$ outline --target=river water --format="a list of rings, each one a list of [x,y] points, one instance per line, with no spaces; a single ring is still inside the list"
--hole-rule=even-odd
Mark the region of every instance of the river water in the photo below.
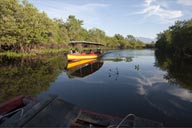
[[[163,122],[165,126],[192,126],[192,92],[191,94],[192,86],[192,72],[191,63],[187,61],[180,61],[170,58],[152,50],[115,50],[107,53],[99,60],[94,60],[83,65],[69,68],[67,70],[67,65],[70,65],[62,55],[55,55],[27,58],[13,58],[1,57],[0,62],[0,102],[3,102],[16,96],[21,95],[26,95],[39,96],[47,94],[56,94],[65,100],[82,108],[101,113],[123,117],[130,113],[134,114],[141,117],[161,122]]]

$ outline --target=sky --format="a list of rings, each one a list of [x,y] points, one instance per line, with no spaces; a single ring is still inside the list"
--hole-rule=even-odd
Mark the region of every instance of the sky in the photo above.
[[[87,29],[98,28],[104,31],[108,36],[112,36],[117,33],[125,36],[130,34],[136,37],[156,38],[157,34],[169,28],[169,26],[174,25],[175,21],[180,20],[188,20],[192,18],[192,0],[27,0],[31,3],[40,11],[45,11],[50,18],[62,18],[65,22],[69,15],[75,15],[75,17],[83,21],[83,27]]]

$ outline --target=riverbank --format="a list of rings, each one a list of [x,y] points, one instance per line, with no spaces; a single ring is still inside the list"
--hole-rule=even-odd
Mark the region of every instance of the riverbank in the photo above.
[[[37,50],[29,52],[21,53],[23,52],[16,52],[10,51],[0,52],[0,56],[16,57],[26,57],[35,56],[47,54],[54,54],[62,52],[69,52],[70,50],[71,49],[75,49],[77,48],[62,48],[60,49],[45,49]],[[78,50],[79,52],[84,51],[89,51],[91,49],[95,51],[98,49],[96,48],[79,48]],[[104,50],[111,50],[113,49],[105,48],[100,50],[106,51]]]
[[[97,49],[97,48],[73,48],[69,47],[69,48],[51,49],[50,48],[48,49],[34,50],[30,52],[24,52],[26,53],[20,52],[16,52],[10,51],[0,52],[0,56],[15,57],[28,57],[41,55],[50,54],[54,54],[63,52],[67,52],[66,53],[70,51],[70,49],[77,49],[79,53],[80,52],[85,51],[89,51],[90,49],[94,51],[98,50]],[[118,48],[101,48],[102,51],[117,50],[121,50]],[[145,49],[150,49],[148,48],[136,48],[140,50]],[[137,49],[133,49],[131,50],[135,50]],[[132,49],[127,49],[130,50]]]
[[[52,54],[61,52],[65,52],[69,51],[69,48],[62,48],[60,49],[44,49],[36,51],[28,52],[29,53],[25,52],[27,53],[17,52],[8,51],[4,52],[0,52],[0,56],[16,57],[24,57],[35,56],[45,54]]]

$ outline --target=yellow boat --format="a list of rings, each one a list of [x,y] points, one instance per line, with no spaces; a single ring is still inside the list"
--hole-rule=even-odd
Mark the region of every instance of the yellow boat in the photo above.
[[[99,57],[97,54],[67,54],[67,58],[69,61],[80,60],[91,59],[95,59]]]
[[[86,60],[82,60],[76,61],[68,62],[67,67],[68,70],[73,68],[81,66],[86,64],[93,63],[97,60],[95,59],[84,59]]]

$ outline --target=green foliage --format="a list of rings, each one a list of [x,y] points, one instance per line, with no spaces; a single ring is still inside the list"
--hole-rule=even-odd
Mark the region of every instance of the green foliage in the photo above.
[[[160,49],[161,50],[165,51],[169,51],[176,55],[181,57],[183,56],[188,57],[192,57],[192,20],[187,20],[189,21],[177,21],[174,26],[169,27],[169,29],[164,31],[163,33],[158,34],[158,39],[156,43],[156,47]]]
[[[136,41],[135,37],[131,35],[127,35],[126,40],[130,42],[136,42]]]
[[[54,53],[66,52],[68,49],[64,48],[62,49],[47,49],[39,50],[37,54],[41,54]]]
[[[8,51],[6,52],[0,53],[0,56],[15,57],[21,57],[34,56],[37,54],[33,53],[19,53]]]
[[[114,38],[114,40],[117,44],[120,49],[121,49],[125,48],[126,44],[126,41],[123,36],[119,34],[115,34],[113,38]]]
[[[83,21],[76,19],[75,16],[70,15],[68,18],[66,23],[65,24],[66,30],[67,28],[68,35],[70,40],[81,40],[80,34],[82,30]]]
[[[83,21],[78,19],[74,16],[70,15],[65,23],[62,19],[50,19],[45,12],[39,12],[35,7],[26,0],[21,1],[17,0],[1,0],[0,3],[0,51],[11,51],[10,53],[16,52],[23,53],[28,53],[35,52],[42,49],[60,48],[64,48],[68,47],[68,42],[73,40],[82,41],[84,40],[89,41],[101,43],[110,48],[137,48],[145,46],[141,41],[136,40],[132,35],[128,35],[125,39],[121,34],[117,34],[112,37],[107,36],[104,31],[97,28],[95,28],[88,30],[82,27]]]
[[[43,11],[42,13],[37,10],[33,5],[24,0],[21,5],[17,0],[2,0],[0,3],[0,29],[2,30],[0,33],[0,40],[1,48],[3,49],[5,45],[11,46],[8,50],[18,51],[23,52],[30,52],[32,49],[37,48],[44,45],[47,46],[52,46],[47,44],[58,43],[66,43],[67,38],[66,33],[67,33],[64,27],[60,27],[61,25],[57,22],[55,22],[48,18],[48,17]]]
[[[67,44],[68,43],[70,39],[69,40],[68,34],[64,21],[61,19],[54,19],[54,26],[56,27],[52,28],[55,30],[55,36],[56,34],[58,38],[57,43],[62,44],[63,42],[66,46]]]
[[[98,42],[104,44],[105,44],[105,39],[106,37],[105,32],[97,28],[92,28],[94,29],[90,29],[88,32],[88,40],[92,41],[93,42]]]
[[[150,44],[146,44],[146,48],[155,48],[155,42],[153,40]]]
[[[145,45],[142,41],[138,40],[132,35],[127,35],[126,39],[129,43],[130,44],[129,47],[134,48],[141,48],[145,47]]]

